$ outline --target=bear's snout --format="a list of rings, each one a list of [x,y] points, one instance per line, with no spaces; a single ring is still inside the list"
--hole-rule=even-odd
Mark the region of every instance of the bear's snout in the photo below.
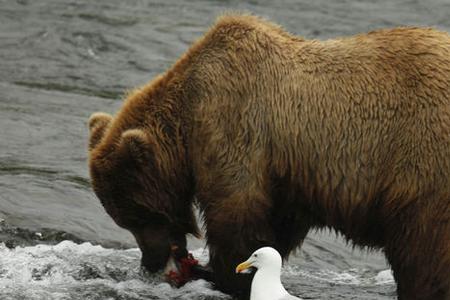
[[[141,267],[143,267],[148,271],[152,273],[154,273],[164,269],[168,261],[170,253],[169,251],[166,253],[161,252],[159,253],[148,253],[148,251],[143,251],[142,254],[141,263]]]

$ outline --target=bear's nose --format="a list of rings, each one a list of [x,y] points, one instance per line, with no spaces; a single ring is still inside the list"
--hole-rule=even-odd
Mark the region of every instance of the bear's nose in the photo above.
[[[145,268],[148,271],[153,273],[162,270],[165,266],[169,258],[169,253],[161,253],[157,251],[142,251],[141,264],[141,266]]]
[[[141,267],[143,267],[148,271],[152,273],[158,272],[159,271],[163,269],[165,265],[165,263],[157,260],[153,260],[145,257],[144,255],[141,259]]]

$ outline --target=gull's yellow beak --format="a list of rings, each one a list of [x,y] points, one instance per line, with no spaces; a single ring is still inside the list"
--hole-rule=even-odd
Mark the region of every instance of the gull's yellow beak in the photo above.
[[[236,267],[236,273],[239,273],[251,267],[252,266],[251,262],[246,261],[241,263]]]

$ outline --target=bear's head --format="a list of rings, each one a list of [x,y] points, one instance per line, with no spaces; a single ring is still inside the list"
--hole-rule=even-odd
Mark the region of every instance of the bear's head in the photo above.
[[[176,136],[167,136],[171,132],[166,132],[148,124],[142,124],[133,128],[122,125],[126,122],[118,117],[114,118],[106,113],[94,113],[89,120],[90,137],[89,142],[89,166],[93,189],[107,212],[119,226],[128,230],[133,234],[142,253],[142,265],[151,272],[155,272],[165,267],[171,254],[182,257],[187,255],[186,244],[186,233],[197,235],[198,230],[192,208],[193,186],[190,174],[183,157],[183,153],[175,153],[178,141]]]

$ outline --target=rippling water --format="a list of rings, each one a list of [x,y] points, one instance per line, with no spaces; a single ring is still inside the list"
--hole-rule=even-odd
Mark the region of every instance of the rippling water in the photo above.
[[[2,299],[184,299],[230,299],[230,297],[212,289],[211,285],[207,282],[202,280],[193,281],[180,288],[174,288],[164,281],[161,275],[148,276],[142,272],[139,265],[140,253],[137,248],[124,250],[108,249],[88,243],[78,244],[71,241],[63,241],[54,246],[41,244],[30,247],[17,247],[13,249],[7,248],[4,244],[0,244],[0,254],[2,261],[0,268],[0,295]],[[389,270],[367,276],[357,269],[350,269],[344,272],[325,270],[307,271],[297,266],[293,265],[283,268],[283,280],[291,291],[295,292],[304,287],[299,287],[299,281],[308,288],[314,289],[311,293],[297,291],[308,299],[314,299],[319,293],[324,293],[324,288],[351,291],[356,288],[365,289],[365,293],[373,296],[383,290],[386,285],[391,285],[393,280]],[[207,250],[201,248],[193,251],[194,256],[200,259],[201,263],[206,263],[208,255]],[[357,299],[374,299],[362,296]]]
[[[149,277],[141,273],[139,267],[139,253],[130,234],[116,226],[106,214],[90,189],[86,161],[87,135],[86,120],[93,111],[115,112],[120,106],[121,97],[127,89],[143,84],[170,66],[211,24],[217,15],[226,10],[245,10],[264,16],[282,25],[291,32],[310,38],[323,39],[397,25],[429,25],[450,31],[450,2],[446,0],[420,1],[355,0],[277,1],[261,0],[245,1],[105,0],[99,1],[77,0],[0,0],[0,218],[4,220],[0,224],[0,299],[226,299],[225,295],[215,292],[205,281],[195,281],[180,289],[172,288],[157,276]],[[381,254],[355,250],[334,235],[325,233],[311,233],[301,251],[291,258],[283,271],[283,280],[291,292],[306,299],[394,299],[395,287],[389,270]],[[202,250],[202,241],[190,239],[190,248],[204,260],[207,256]]]

